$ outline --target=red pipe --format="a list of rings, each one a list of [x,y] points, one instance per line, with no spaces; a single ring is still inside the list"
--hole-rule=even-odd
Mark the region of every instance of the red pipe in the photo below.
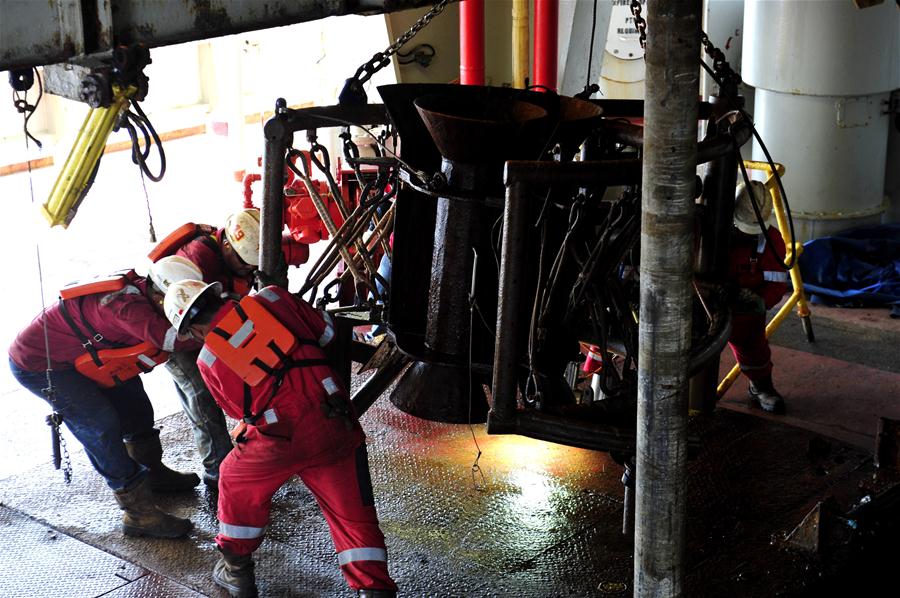
[[[244,177],[243,184],[243,194],[244,200],[243,207],[246,209],[257,207],[253,205],[252,197],[253,192],[251,184],[262,179],[261,174],[249,174]]]
[[[557,92],[558,33],[558,22],[559,0],[534,0],[534,12],[535,16],[534,29],[534,75],[533,86],[541,86],[536,90],[541,91],[546,88]]]
[[[485,48],[484,25],[484,0],[463,0],[459,2],[460,8],[460,82],[464,85],[485,85]]]

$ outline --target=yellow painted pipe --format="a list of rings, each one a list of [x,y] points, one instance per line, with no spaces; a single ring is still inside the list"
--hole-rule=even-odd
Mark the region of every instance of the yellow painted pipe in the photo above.
[[[137,89],[132,86],[125,89],[114,86],[114,100],[108,108],[91,109],[86,116],[75,142],[55,182],[47,201],[41,207],[41,212],[51,226],[62,225],[65,229],[74,217],[94,169],[102,155],[109,136],[120,114],[127,106]]]
[[[513,0],[512,7],[512,53],[513,87],[518,88],[525,88],[529,72],[529,0]]]

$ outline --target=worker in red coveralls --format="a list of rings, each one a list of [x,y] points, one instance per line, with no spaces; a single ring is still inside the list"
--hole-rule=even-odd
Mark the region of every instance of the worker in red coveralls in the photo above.
[[[729,277],[738,287],[738,294],[732,305],[732,330],[729,343],[742,372],[750,381],[748,392],[751,404],[771,413],[785,413],[785,402],[774,386],[772,375],[773,367],[770,348],[765,333],[767,311],[779,302],[787,290],[788,275],[784,267],[785,246],[779,231],[770,225],[764,235],[761,231],[749,195],[741,183],[737,193],[730,259]],[[768,219],[772,211],[771,197],[762,182],[751,181],[752,192],[764,222]]]
[[[206,225],[189,223],[178,228],[160,242],[149,257],[155,261],[166,255],[174,255],[189,260],[202,272],[202,280],[208,283],[219,282],[230,297],[238,299],[248,294],[253,286],[255,273],[259,264],[260,212],[254,208],[247,208],[230,215],[221,229]],[[182,407],[192,424],[194,439],[204,467],[203,480],[212,490],[217,488],[220,464],[233,447],[223,415],[203,383],[196,365],[197,352],[175,353],[165,365],[175,381]],[[285,239],[281,244],[290,265],[300,265],[308,259],[308,246]]]
[[[243,210],[228,217],[224,227],[219,229],[209,225],[189,223],[178,228],[159,243],[149,256],[155,262],[169,255],[187,259],[199,269],[205,282],[219,282],[227,292],[236,297],[244,296],[251,290],[254,272],[258,264],[259,242],[259,210]],[[191,423],[195,443],[204,468],[203,480],[212,490],[217,487],[221,462],[233,448],[223,413],[216,404],[203,382],[196,365],[198,350],[175,354],[165,364],[174,381],[184,411]]]
[[[131,271],[63,288],[60,300],[37,316],[16,338],[9,349],[9,366],[14,377],[24,387],[51,404],[56,418],[60,418],[83,446],[92,465],[105,480],[124,512],[122,522],[124,534],[168,538],[187,536],[192,528],[191,521],[162,512],[156,505],[151,490],[184,491],[193,489],[200,481],[196,474],[175,472],[163,464],[159,430],[154,428],[153,408],[138,375],[165,360],[168,352],[196,349],[200,343],[178,335],[162,313],[161,279],[171,281],[196,273],[196,269],[186,268],[173,257],[153,265],[148,280]]]
[[[236,447],[221,464],[218,509],[220,528],[215,540],[222,555],[214,569],[214,581],[237,597],[257,596],[252,553],[260,546],[268,524],[273,494],[294,475],[298,475],[316,498],[328,524],[345,580],[361,596],[382,598],[395,597],[397,586],[388,573],[384,537],[378,523],[368,465],[364,434],[341,383],[329,363],[323,349],[335,336],[328,316],[278,286],[268,286],[239,302],[221,300],[219,285],[185,281],[171,285],[165,299],[165,313],[177,331],[206,341],[197,362],[205,383],[224,411],[241,422],[233,433]]]

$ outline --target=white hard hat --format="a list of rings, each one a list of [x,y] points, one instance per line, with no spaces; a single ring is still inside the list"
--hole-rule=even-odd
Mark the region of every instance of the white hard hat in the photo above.
[[[161,292],[165,293],[171,284],[183,280],[203,280],[203,275],[199,268],[192,262],[186,258],[179,256],[167,256],[151,264],[148,270],[148,276],[153,283]]]
[[[258,209],[245,209],[228,217],[224,229],[225,237],[243,261],[248,265],[259,266],[259,247],[260,233],[259,229],[260,213]]]
[[[219,297],[223,288],[220,282],[214,282],[209,284],[196,280],[183,280],[170,284],[164,299],[164,310],[166,317],[179,334],[183,333],[193,318],[202,308],[206,302],[199,299],[211,296]]]
[[[751,202],[750,195],[746,190],[746,183],[742,183],[736,188],[734,218],[734,224],[743,233],[752,235],[760,232],[760,228]],[[753,197],[765,224],[770,217],[772,212],[772,205],[771,196],[762,182],[758,181],[750,181]]]

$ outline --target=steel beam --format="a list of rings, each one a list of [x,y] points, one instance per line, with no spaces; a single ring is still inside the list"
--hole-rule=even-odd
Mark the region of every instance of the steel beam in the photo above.
[[[640,271],[640,316],[639,335],[634,592],[635,597],[677,597],[683,594],[687,477],[688,367],[691,336],[693,217],[697,155],[697,132],[699,77],[698,68],[701,0],[649,0],[647,13],[646,84]]]
[[[273,0],[259,1],[237,0],[184,0],[180,2],[162,2],[154,0],[0,0],[0,70],[57,63],[88,54],[109,51],[115,45],[141,43],[153,47],[198,40],[299,23],[348,14],[371,14],[386,13],[431,5],[433,0]]]

